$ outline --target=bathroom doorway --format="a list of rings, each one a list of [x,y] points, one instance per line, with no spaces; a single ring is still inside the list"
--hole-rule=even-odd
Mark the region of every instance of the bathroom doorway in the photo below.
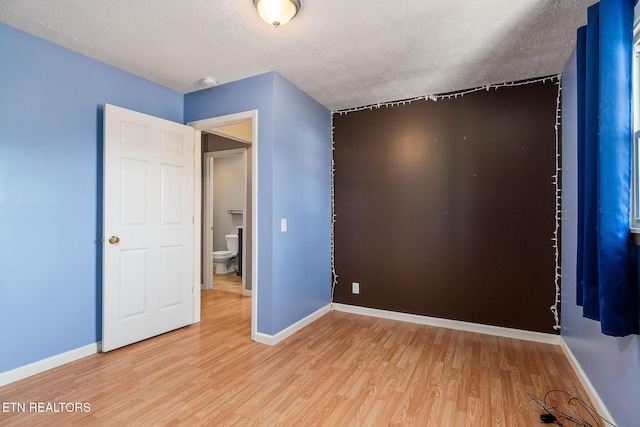
[[[244,142],[237,142],[216,134],[202,132],[203,160],[203,260],[203,273],[202,290],[218,289],[233,292],[250,297],[251,291],[247,286],[244,250],[248,245],[244,235],[247,198],[247,185],[248,149]],[[219,255],[225,251],[234,253],[232,257],[222,257],[222,263]],[[244,148],[225,149],[239,145]]]

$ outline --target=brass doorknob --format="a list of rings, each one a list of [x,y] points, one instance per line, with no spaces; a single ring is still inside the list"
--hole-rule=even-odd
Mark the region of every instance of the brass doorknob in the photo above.
[[[112,237],[108,240],[110,244],[116,244],[120,242],[120,238],[116,236],[110,236]]]

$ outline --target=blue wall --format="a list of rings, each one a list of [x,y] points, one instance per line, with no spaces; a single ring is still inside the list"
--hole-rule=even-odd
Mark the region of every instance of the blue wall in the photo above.
[[[322,307],[330,303],[331,271],[330,259],[331,189],[331,124],[330,112],[304,93],[275,73],[267,73],[252,78],[185,95],[185,122],[258,109],[258,209],[258,333],[274,335]],[[288,229],[287,233],[280,233],[280,218],[288,218]]]
[[[273,331],[277,332],[328,304],[331,298],[331,251],[330,242],[331,210],[331,179],[332,157],[330,112],[325,108],[279,75],[274,74],[274,124],[273,189],[273,292]],[[281,218],[287,218],[287,233],[279,232]]]
[[[330,302],[331,141],[330,112],[277,74],[269,73],[185,96],[7,26],[0,24],[0,82],[0,262],[0,342],[12,350],[0,352],[0,373],[97,342],[101,339],[101,214],[102,115],[105,102],[178,122],[184,122],[255,109],[259,110],[259,198],[258,333],[275,334]],[[280,217],[289,218],[289,233],[279,233]]]
[[[101,233],[99,220],[101,183],[102,110],[105,102],[179,122],[183,121],[183,95],[14,29],[0,23],[0,210],[0,344],[0,373],[46,358],[94,343],[101,339],[100,237]]]
[[[619,426],[636,426],[640,417],[640,341],[638,335],[622,338],[609,337],[601,333],[599,323],[582,317],[582,309],[576,303],[576,262],[577,240],[577,88],[576,57],[574,53],[562,77],[562,141],[563,145],[562,180],[562,336]]]

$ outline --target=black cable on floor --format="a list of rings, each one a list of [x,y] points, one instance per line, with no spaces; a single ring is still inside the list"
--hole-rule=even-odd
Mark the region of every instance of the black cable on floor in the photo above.
[[[609,426],[616,427],[614,424],[604,418],[593,408],[580,398],[575,396],[564,390],[555,389],[549,391],[541,398],[531,393],[528,393],[530,399],[529,404],[537,404],[545,413],[540,416],[541,422],[547,424],[554,424],[562,426],[561,419],[573,423],[572,425],[587,427],[604,427]],[[555,406],[548,402],[551,394],[562,394],[566,399],[566,409]]]

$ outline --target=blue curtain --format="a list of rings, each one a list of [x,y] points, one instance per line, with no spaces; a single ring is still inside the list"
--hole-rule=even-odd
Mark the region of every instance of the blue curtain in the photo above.
[[[579,29],[577,37],[578,87],[578,175],[579,179],[577,303],[582,306],[584,317],[600,321],[602,332],[607,335],[622,336],[639,333],[638,280],[632,268],[629,240],[629,203],[631,164],[632,122],[631,108],[632,102],[633,8],[636,0],[603,0],[588,9],[588,25]]]

